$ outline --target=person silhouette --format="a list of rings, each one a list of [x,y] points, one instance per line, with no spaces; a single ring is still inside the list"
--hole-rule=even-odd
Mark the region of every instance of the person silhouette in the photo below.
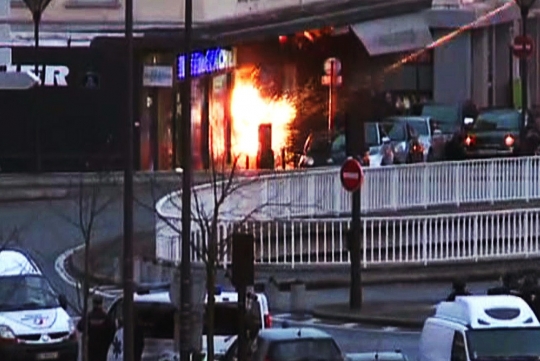
[[[452,286],[452,291],[448,296],[446,300],[448,302],[453,302],[457,296],[467,296],[472,294],[466,289],[466,282],[458,279],[453,281]]]

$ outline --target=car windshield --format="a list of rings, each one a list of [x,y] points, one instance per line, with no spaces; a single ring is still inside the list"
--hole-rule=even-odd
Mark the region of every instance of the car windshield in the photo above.
[[[395,141],[406,141],[406,134],[404,126],[404,123],[397,121],[386,121],[381,124],[381,130],[383,135],[387,136],[390,140]]]
[[[306,153],[315,152],[327,152],[330,148],[331,142],[327,133],[323,132],[324,133],[319,133],[311,134],[306,141],[304,148]]]
[[[233,302],[219,302],[215,304],[214,315],[214,334],[221,336],[229,336],[238,334],[238,321],[239,317],[238,304]],[[248,314],[257,327],[261,328],[261,322],[260,307],[256,301],[248,310]],[[203,333],[207,335],[207,317],[205,317],[205,323]]]
[[[332,143],[331,149],[332,153],[345,151],[346,149],[346,139],[344,134],[341,134],[337,136]]]
[[[419,120],[411,120],[406,122],[413,128],[414,133],[416,133],[416,135],[423,136],[429,136],[429,125],[427,121]]]
[[[327,338],[329,339],[300,339],[285,341],[273,342],[269,351],[270,361],[337,361],[341,359],[341,354],[339,349],[333,339]]]
[[[471,360],[495,360],[499,359],[510,360],[518,360],[531,358],[538,359],[540,356],[540,328],[509,328],[505,329],[497,329],[471,330],[466,332],[469,352]]]
[[[520,113],[516,111],[496,111],[490,112],[481,113],[476,120],[473,125],[473,129],[483,131],[505,131],[515,130],[519,129]]]
[[[459,107],[454,106],[436,105],[424,105],[422,109],[421,115],[427,117],[437,119],[441,123],[451,124],[453,128],[453,126],[459,122]]]
[[[60,306],[56,295],[45,278],[39,275],[16,275],[18,276],[0,277],[0,311],[10,311],[55,308]]]
[[[381,144],[379,133],[377,128],[378,124],[376,123],[367,123],[365,127],[365,137],[366,145],[369,147],[377,146]]]
[[[175,308],[172,304],[141,302],[142,303],[137,303],[135,308],[137,317],[140,324],[144,330],[145,337],[153,339],[174,339],[174,322]]]

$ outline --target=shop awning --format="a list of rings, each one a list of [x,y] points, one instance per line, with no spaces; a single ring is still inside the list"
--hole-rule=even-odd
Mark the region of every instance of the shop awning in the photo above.
[[[201,26],[198,33],[204,38],[211,39],[219,44],[233,44],[244,41],[251,41],[267,37],[295,33],[309,29],[315,29],[330,26],[337,27],[393,16],[416,12],[431,8],[431,0],[363,0],[359,1],[343,0],[331,0],[318,2],[312,4],[244,17],[228,21],[218,22]]]
[[[408,51],[424,48],[433,41],[429,27],[426,21],[424,11],[419,13],[409,14],[358,23],[351,26],[351,29],[361,41],[371,56]]]

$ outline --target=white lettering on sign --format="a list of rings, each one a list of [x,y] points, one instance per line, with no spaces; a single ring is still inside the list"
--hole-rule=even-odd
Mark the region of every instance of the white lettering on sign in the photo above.
[[[63,65],[38,65],[38,72],[37,76],[41,79],[44,86],[53,86],[64,87],[68,85],[67,81],[67,77],[70,71],[68,67]],[[12,72],[35,72],[35,65],[10,65],[7,67],[7,71]]]
[[[350,179],[357,180],[361,177],[360,176],[358,173],[348,172],[344,172],[343,174],[343,178],[346,179]]]

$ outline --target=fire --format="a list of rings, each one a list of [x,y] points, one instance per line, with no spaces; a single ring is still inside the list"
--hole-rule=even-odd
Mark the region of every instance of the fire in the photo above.
[[[297,111],[292,101],[285,97],[275,99],[271,99],[263,97],[255,85],[249,80],[237,79],[232,92],[231,103],[232,127],[232,153],[236,156],[248,156],[255,159],[258,151],[258,129],[261,124],[272,124],[272,148],[276,155],[286,145],[288,130],[288,125],[293,121],[296,116]]]

